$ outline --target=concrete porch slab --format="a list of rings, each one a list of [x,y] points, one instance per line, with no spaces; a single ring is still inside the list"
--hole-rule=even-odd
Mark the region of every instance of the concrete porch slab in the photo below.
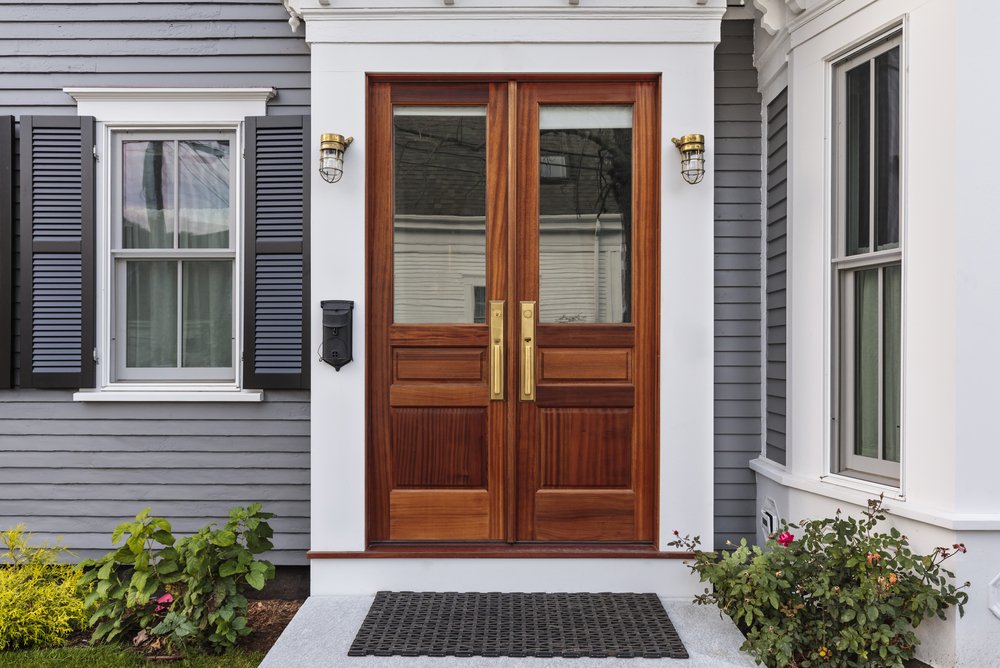
[[[362,668],[400,668],[411,666],[466,668],[611,668],[615,666],[628,666],[634,668],[658,665],[676,668],[711,668],[750,667],[755,665],[750,657],[739,652],[743,637],[729,619],[721,619],[717,609],[696,605],[687,600],[661,598],[665,608],[690,655],[690,659],[634,659],[467,657],[347,657],[348,650],[375,596],[311,596],[303,605],[262,663],[260,668],[300,668],[344,666]]]

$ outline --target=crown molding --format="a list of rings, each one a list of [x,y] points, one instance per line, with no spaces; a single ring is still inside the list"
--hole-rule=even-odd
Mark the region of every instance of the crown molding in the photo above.
[[[168,122],[241,122],[246,116],[266,116],[267,101],[275,96],[276,90],[271,88],[123,88],[69,87],[62,90],[76,101],[78,114],[93,116],[102,122],[128,122],[133,121]]]
[[[266,102],[274,97],[276,93],[275,88],[178,88],[72,87],[62,89],[78,102],[86,101],[125,100],[195,100],[202,101],[235,100],[251,102]]]

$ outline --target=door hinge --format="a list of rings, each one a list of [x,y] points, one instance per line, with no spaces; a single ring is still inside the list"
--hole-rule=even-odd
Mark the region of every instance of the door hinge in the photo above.
[[[99,156],[97,145],[96,144],[92,146],[93,152],[93,156],[95,161],[99,161],[100,157]]]
[[[93,350],[93,359],[95,363],[95,364],[99,364],[99,359],[98,348],[95,347]]]

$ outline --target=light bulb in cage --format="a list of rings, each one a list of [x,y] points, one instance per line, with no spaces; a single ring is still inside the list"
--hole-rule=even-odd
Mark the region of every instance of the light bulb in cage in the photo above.
[[[340,180],[343,174],[344,154],[347,148],[353,141],[353,137],[345,137],[339,134],[331,133],[323,133],[321,137],[319,172],[324,180],[329,183],[335,183]]]
[[[681,154],[681,173],[685,181],[690,184],[697,184],[703,180],[705,172],[705,142],[704,135],[698,134],[688,134],[678,138],[672,138],[673,142]]]

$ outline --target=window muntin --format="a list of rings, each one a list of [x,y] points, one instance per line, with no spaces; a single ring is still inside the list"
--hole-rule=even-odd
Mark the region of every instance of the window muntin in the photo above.
[[[197,131],[157,132],[122,131],[112,133],[112,206],[110,232],[112,313],[111,350],[114,360],[112,381],[179,382],[235,382],[236,376],[235,284],[237,223],[234,202],[238,192],[235,159],[237,140],[235,131]]]
[[[902,274],[900,166],[901,85],[900,74],[901,36],[897,33],[878,40],[873,46],[834,65],[837,107],[835,117],[836,156],[834,284],[835,356],[835,443],[833,465],[835,471],[881,483],[898,484],[901,453],[901,414]]]

